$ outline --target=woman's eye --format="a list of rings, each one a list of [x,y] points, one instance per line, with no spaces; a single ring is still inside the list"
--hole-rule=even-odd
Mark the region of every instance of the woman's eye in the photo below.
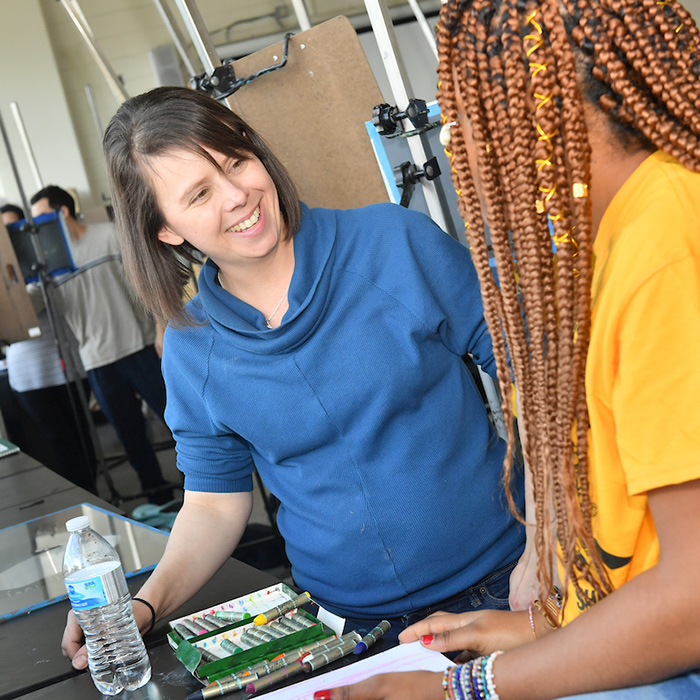
[[[230,171],[232,172],[238,169],[239,169],[243,162],[243,160],[242,159],[233,160],[230,166]]]
[[[208,191],[207,189],[202,189],[193,197],[192,202],[196,202],[204,198],[206,195]]]

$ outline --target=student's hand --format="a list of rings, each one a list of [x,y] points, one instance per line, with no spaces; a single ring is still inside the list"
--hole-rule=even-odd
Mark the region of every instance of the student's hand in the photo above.
[[[67,621],[62,640],[62,652],[64,656],[72,660],[72,664],[75,669],[80,670],[87,668],[87,650],[82,630],[79,625],[72,609],[68,612]]]
[[[314,700],[443,700],[444,694],[442,687],[442,674],[424,671],[383,674],[375,676],[354,685],[340,687],[332,690],[322,690],[314,693]]]
[[[533,542],[528,541],[526,548],[511,574],[509,581],[509,604],[512,611],[527,610],[534,600],[539,597],[539,584],[537,576],[537,556]]]
[[[426,648],[441,652],[462,651],[455,661],[462,663],[470,659],[489,654],[499,650],[507,650],[527,643],[533,640],[528,613],[497,610],[486,610],[457,614],[438,612],[402,631],[399,636],[399,642],[406,643],[419,640]]]

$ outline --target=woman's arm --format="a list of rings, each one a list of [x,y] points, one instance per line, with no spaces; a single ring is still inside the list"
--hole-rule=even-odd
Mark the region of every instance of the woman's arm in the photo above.
[[[650,491],[648,497],[660,544],[659,563],[627,583],[563,628],[499,656],[494,666],[496,688],[502,700],[547,700],[580,693],[647,684],[689,671],[700,666],[700,550],[694,538],[700,530],[700,480]],[[419,688],[422,700],[443,700],[440,674],[417,673],[382,675],[363,683],[332,691],[332,700],[396,700],[413,697],[410,693]],[[495,629],[486,630],[478,624],[465,624],[445,635],[437,631],[429,648],[441,651],[462,647],[488,653],[495,638]],[[502,613],[511,616],[513,635],[524,635],[523,620],[527,613]],[[485,635],[492,641],[484,644]],[[420,633],[427,626],[424,620]]]
[[[185,491],[184,503],[176,518],[163,557],[152,574],[137,595],[153,605],[158,619],[166,616],[193,596],[208,581],[235,549],[243,533],[252,509],[252,496],[251,492],[227,493],[210,493]],[[83,643],[82,633],[71,610],[62,642],[63,655],[73,660],[73,666],[78,669],[85,668],[87,661],[87,653]],[[134,605],[134,614],[139,628],[142,632],[150,625],[151,613],[145,605]]]

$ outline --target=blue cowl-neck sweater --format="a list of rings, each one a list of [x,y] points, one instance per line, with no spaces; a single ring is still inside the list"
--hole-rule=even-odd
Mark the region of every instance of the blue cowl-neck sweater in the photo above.
[[[295,268],[288,295],[289,307],[278,329],[267,329],[262,314],[224,290],[217,282],[217,266],[209,260],[201,270],[199,293],[187,308],[199,325],[167,330],[163,362],[168,398],[166,418],[177,442],[178,465],[185,475],[186,490],[231,493],[252,489],[252,469],[257,468],[269,490],[281,500],[278,518],[296,584],[333,612],[347,616],[399,616],[454,595],[520,556],[525,534],[508,512],[500,480],[505,445],[496,437],[475,384],[460,356],[468,352],[492,376],[495,368],[476,275],[467,249],[439,229],[429,218],[394,205],[375,205],[350,211],[303,208],[302,225],[294,239]]]

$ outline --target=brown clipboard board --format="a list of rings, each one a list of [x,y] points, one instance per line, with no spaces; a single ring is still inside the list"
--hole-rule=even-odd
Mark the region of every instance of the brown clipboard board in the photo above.
[[[308,206],[347,209],[390,200],[364,123],[372,118],[372,108],[384,100],[352,25],[346,17],[337,17],[289,38],[287,65],[245,85],[228,98],[230,106],[264,138],[288,170],[299,189],[301,198]],[[235,77],[241,79],[281,61],[282,42],[233,62]]]
[[[30,339],[39,335],[39,323],[32,302],[26,290],[26,285],[16,255],[5,226],[0,221],[0,266],[2,282],[0,286],[0,342],[11,343]]]

